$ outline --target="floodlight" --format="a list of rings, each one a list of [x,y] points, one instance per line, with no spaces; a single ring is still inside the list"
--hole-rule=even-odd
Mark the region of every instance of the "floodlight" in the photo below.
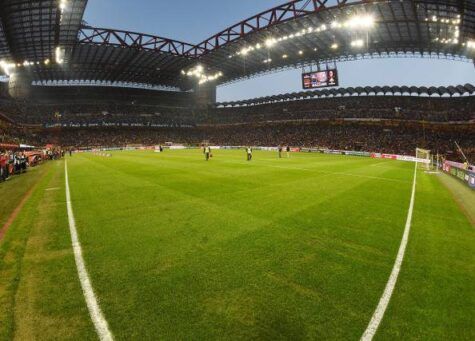
[[[352,28],[369,28],[373,26],[374,26],[374,19],[373,17],[369,15],[364,15],[366,16],[355,16],[353,17],[345,23],[345,26]]]
[[[356,40],[355,40],[351,42],[351,46],[356,47],[363,47],[364,45],[364,41],[360,39]]]
[[[266,47],[270,48],[271,47],[276,43],[275,39],[271,38],[273,39],[267,39],[265,42]]]
[[[10,75],[10,71],[11,69],[16,67],[17,66],[13,63],[10,63],[6,62],[3,60],[0,61],[0,66],[3,70],[6,75],[8,76]]]

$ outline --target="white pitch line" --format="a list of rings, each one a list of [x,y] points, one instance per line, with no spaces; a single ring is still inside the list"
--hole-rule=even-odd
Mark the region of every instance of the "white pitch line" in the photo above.
[[[375,335],[382,320],[391,298],[398,278],[408,242],[411,227],[415,198],[417,175],[417,161],[415,166],[411,198],[404,232],[395,262],[387,284],[372,318],[360,340],[363,341],[371,341]]]
[[[91,319],[94,325],[99,339],[105,341],[113,341],[113,336],[110,330],[107,322],[101,310],[94,292],[85,264],[82,254],[82,250],[77,231],[72,206],[69,186],[67,162],[65,160],[65,175],[66,193],[67,211],[71,237],[75,260],[80,282]]]

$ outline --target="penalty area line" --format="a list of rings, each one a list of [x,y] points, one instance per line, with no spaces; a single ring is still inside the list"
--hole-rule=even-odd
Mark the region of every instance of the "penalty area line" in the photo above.
[[[106,320],[101,310],[93,289],[86,267],[82,253],[82,248],[79,241],[72,205],[69,185],[67,161],[65,161],[65,176],[66,198],[68,218],[73,250],[77,269],[80,282],[88,310],[92,321],[95,327],[98,336],[100,340],[107,341],[113,340],[113,337]]]
[[[391,274],[375,311],[365,331],[360,340],[363,341],[371,341],[375,335],[387,309],[398,278],[408,242],[411,227],[415,198],[417,178],[417,161],[415,165],[413,181],[411,198],[407,216],[405,228],[399,249]]]

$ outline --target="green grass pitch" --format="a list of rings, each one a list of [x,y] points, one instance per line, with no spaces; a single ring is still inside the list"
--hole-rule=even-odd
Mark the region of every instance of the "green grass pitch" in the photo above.
[[[280,160],[274,152],[255,152],[253,162],[246,162],[244,151],[216,150],[208,163],[199,149],[158,153],[145,151],[113,153],[111,159],[86,153],[67,158],[73,209],[88,271],[98,300],[116,340],[208,340],[231,339],[294,340],[358,340],[366,328],[387,282],[400,244],[409,207],[414,165],[410,163],[354,157],[298,153]],[[0,244],[0,339],[95,339],[96,335],[81,291],[71,246],[65,200],[64,160],[50,163],[0,185],[4,197],[19,197],[25,187],[37,182],[35,190]],[[419,171],[412,228],[400,276],[376,339],[475,340],[475,228],[437,176]],[[3,200],[0,204],[0,227],[7,219],[12,205]],[[472,191],[465,200],[475,200]]]

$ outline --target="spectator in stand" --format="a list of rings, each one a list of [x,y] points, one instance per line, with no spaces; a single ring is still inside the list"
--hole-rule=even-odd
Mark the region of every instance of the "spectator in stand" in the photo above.
[[[8,164],[9,156],[7,151],[5,150],[1,152],[0,153],[0,181],[4,181],[8,180],[9,176]]]

